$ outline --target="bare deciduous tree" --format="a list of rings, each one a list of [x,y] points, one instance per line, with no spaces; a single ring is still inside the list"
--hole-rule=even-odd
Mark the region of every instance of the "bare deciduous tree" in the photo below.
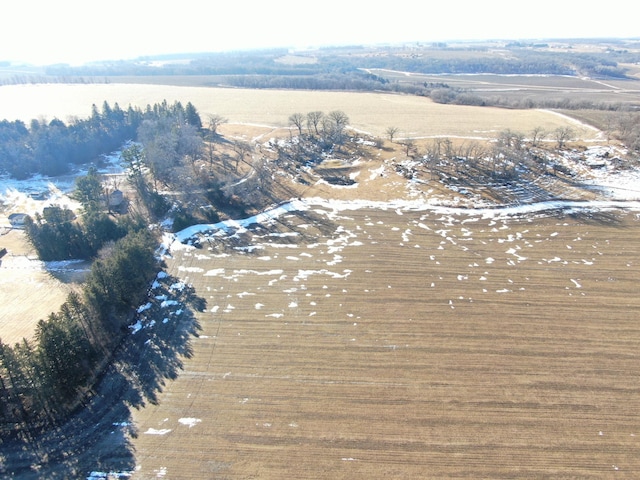
[[[324,116],[324,113],[320,111],[312,111],[307,114],[306,123],[307,121],[307,127],[310,133],[314,133],[319,136],[319,128],[322,123],[322,120]]]
[[[207,158],[211,166],[213,164],[216,157],[215,152],[215,145],[213,142],[209,141],[207,142],[206,143],[206,150]]]
[[[635,151],[640,151],[640,114],[628,112],[623,115],[619,115],[617,123],[618,135],[621,141],[624,142],[627,147]]]
[[[427,147],[425,156],[423,157],[423,161],[425,165],[429,170],[431,179],[434,179],[436,175],[436,167],[441,158],[442,150],[442,139],[436,138]]]
[[[399,132],[399,128],[394,126],[389,126],[385,131],[386,136],[388,137],[389,141],[393,143],[394,138],[397,133]]]
[[[302,135],[302,131],[304,126],[305,120],[305,116],[301,113],[295,113],[291,115],[290,115],[288,121],[289,119],[289,125],[291,126],[295,126],[298,130],[299,135]]]
[[[408,157],[413,157],[417,153],[417,149],[415,144],[415,140],[411,138],[403,139],[400,143],[403,147],[405,151],[405,155]]]
[[[485,149],[481,144],[475,141],[471,141],[469,142],[465,142],[459,146],[457,157],[464,159],[465,165],[476,165],[480,159],[482,157],[486,154]]]
[[[211,136],[217,135],[217,130],[219,126],[227,122],[228,120],[222,116],[218,114],[209,114],[208,117],[208,122],[207,127]]]
[[[532,146],[536,147],[548,134],[548,133],[543,127],[539,126],[533,129],[531,133],[531,140]]]
[[[511,129],[507,129],[500,132],[497,139],[499,145],[503,147],[512,148],[516,150],[521,150],[523,146],[524,140],[524,134],[510,130]]]
[[[574,132],[572,128],[568,126],[563,127],[559,127],[554,131],[553,135],[555,140],[557,144],[557,148],[560,149],[564,148],[566,142],[571,140],[574,136]]]
[[[249,154],[252,150],[252,147],[250,143],[242,140],[237,140],[239,141],[234,142],[233,147],[234,152],[237,154],[236,158],[235,167],[237,171],[239,164],[240,161],[245,162],[245,156]]]
[[[348,116],[343,112],[339,110],[336,110],[331,112],[322,118],[323,135],[332,142],[338,145],[343,143],[345,135],[344,134],[346,127],[349,122]]]
[[[517,151],[521,151],[523,148],[525,139],[525,135],[523,133],[519,132],[514,132],[513,135],[513,146]]]

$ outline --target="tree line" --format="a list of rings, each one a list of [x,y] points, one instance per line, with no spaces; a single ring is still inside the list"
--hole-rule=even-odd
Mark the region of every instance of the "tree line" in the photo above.
[[[383,90],[391,90],[398,85],[378,76],[359,71],[340,73],[321,73],[313,75],[232,75],[218,76],[214,78],[216,84],[245,88],[268,89],[328,90],[368,91]]]
[[[289,116],[289,125],[298,131],[299,136],[306,136],[314,138],[327,146],[332,145],[338,145],[344,142],[346,128],[349,123],[349,118],[346,113],[340,110],[335,110],[326,114],[321,111],[312,111],[305,114],[301,113],[294,113]]]
[[[38,322],[33,340],[25,339],[12,346],[0,341],[0,430],[5,439],[16,434],[28,441],[42,431],[62,422],[90,393],[91,386],[97,379],[125,334],[137,307],[145,297],[149,286],[160,267],[154,253],[157,241],[148,230],[139,230],[128,234],[116,242],[95,261],[80,293],[71,293],[59,310]]]
[[[89,117],[85,119],[74,119],[67,124],[56,118],[48,122],[43,120],[33,119],[28,126],[20,120],[10,121],[5,119],[0,122],[0,173],[5,173],[17,179],[25,179],[35,174],[53,176],[68,173],[75,166],[87,164],[100,156],[118,149],[126,140],[136,140],[139,128],[145,120],[161,116],[167,111],[181,112],[187,121],[197,128],[202,127],[195,107],[189,102],[185,107],[178,101],[173,106],[166,103],[149,106],[144,110],[130,106],[124,111],[116,102],[112,107],[106,100],[99,110],[94,103]]]
[[[83,401],[110,361],[114,352],[126,334],[139,306],[146,297],[150,285],[161,267],[156,257],[157,239],[149,228],[146,217],[134,211],[126,215],[114,216],[110,214],[101,176],[91,167],[87,174],[76,179],[76,187],[72,196],[83,205],[80,217],[70,210],[55,206],[46,208],[42,214],[26,218],[25,233],[42,260],[55,260],[85,258],[93,260],[90,271],[80,290],[70,294],[58,311],[39,321],[32,339],[24,339],[13,346],[0,341],[0,430],[5,438],[19,434],[27,442],[39,433],[64,421]],[[176,148],[185,155],[188,134],[173,136],[168,125],[194,133],[201,127],[201,118],[191,103],[184,106],[178,102],[169,104],[165,101],[140,111],[138,129],[131,135],[144,137],[151,159],[164,155]],[[161,142],[164,137],[166,148],[154,148],[153,141]],[[142,149],[137,143],[128,149]],[[144,182],[160,181],[150,179],[145,175]],[[114,112],[106,105],[103,110]]]
[[[89,209],[83,216],[81,221],[77,221],[76,216],[71,210],[57,206],[46,207],[42,215],[38,214],[33,218],[29,216],[25,219],[25,233],[29,242],[33,246],[42,261],[54,261],[76,259],[94,259],[105,244],[119,240],[130,232],[142,229],[145,223],[142,217],[128,216],[115,219],[104,212]]]
[[[547,130],[542,127],[536,127],[526,133],[509,129],[501,130],[490,144],[474,141],[455,142],[448,138],[436,138],[420,147],[413,138],[396,138],[399,132],[399,128],[391,126],[385,132],[388,140],[401,146],[406,157],[413,160],[412,165],[396,163],[396,171],[409,179],[413,179],[417,174],[416,166],[420,165],[430,172],[432,178],[443,177],[448,184],[455,183],[486,186],[494,184],[504,185],[518,180],[523,176],[534,174],[536,176],[551,174],[574,175],[550,152],[554,147],[558,152],[568,148],[569,144],[575,139],[576,132],[568,126]]]
[[[446,104],[476,106],[487,106],[508,108],[525,109],[539,108],[546,109],[582,110],[621,111],[628,111],[637,108],[621,102],[601,101],[596,102],[588,99],[554,98],[537,99],[531,98],[509,98],[504,96],[488,94],[479,94],[466,89],[452,87],[448,85],[431,86],[425,82],[421,88],[414,86],[414,93],[429,97],[436,103]],[[410,91],[409,84],[404,91]]]
[[[75,166],[85,164],[96,159],[99,155],[110,152],[120,147],[124,141],[135,138],[136,131],[142,119],[142,111],[130,107],[126,110],[121,109],[117,103],[112,107],[105,101],[100,112],[94,104],[90,118],[79,120],[72,120],[68,125],[56,118],[48,122],[42,120],[32,119],[28,127],[20,120],[10,121],[6,120],[0,121],[0,172],[4,172],[18,179],[24,179],[36,174],[52,176],[68,173]]]
[[[451,45],[402,47],[369,48],[356,46],[340,48],[326,48],[298,55],[309,60],[297,63],[283,61],[289,52],[284,49],[215,53],[176,56],[189,62],[167,62],[161,67],[141,59],[80,66],[58,65],[47,67],[46,75],[61,76],[171,75],[221,75],[310,76],[332,74],[348,74],[361,69],[376,68],[430,74],[450,74],[473,73],[577,75],[614,78],[624,78],[627,72],[622,65],[640,61],[640,57],[637,53],[624,50],[609,50],[600,52],[556,51],[540,46],[511,43],[500,47],[509,53],[508,58],[492,53],[487,46],[459,46]]]

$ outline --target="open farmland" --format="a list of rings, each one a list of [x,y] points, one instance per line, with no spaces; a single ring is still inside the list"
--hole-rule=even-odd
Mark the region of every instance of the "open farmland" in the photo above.
[[[362,204],[311,199],[296,202],[289,211],[272,212],[249,230],[230,223],[227,231],[214,229],[197,250],[174,245],[168,271],[193,284],[208,306],[197,318],[201,329],[177,379],[168,383],[156,403],[132,413],[138,436],[131,439],[136,465],[133,478],[251,478],[584,478],[633,477],[640,473],[637,368],[638,322],[638,216],[634,213],[557,210],[518,215],[518,210],[463,211],[404,203]]]
[[[553,202],[507,207],[443,208],[447,200],[412,195],[412,200],[393,199],[385,190],[401,180],[393,174],[381,176],[378,162],[362,162],[355,187],[323,187],[322,197],[303,197],[247,220],[190,228],[177,236],[184,241],[200,240],[198,249],[173,242],[167,272],[193,285],[207,306],[197,317],[198,333],[177,380],[167,383],[157,402],[116,421],[134,424],[136,435],[131,440],[133,478],[173,477],[262,478],[600,478],[639,471],[635,346],[640,338],[635,313],[640,305],[636,295],[639,221],[637,202]],[[358,200],[374,183],[384,200]],[[147,318],[143,331],[155,331]]]
[[[172,289],[191,284],[205,305],[192,321],[181,304],[167,299],[158,281],[149,292],[161,308],[152,318],[141,310],[128,352],[140,358],[133,370],[114,368],[141,381],[143,397],[120,393],[114,379],[104,383],[87,409],[49,441],[63,446],[66,460],[22,478],[63,477],[130,478],[602,478],[633,477],[640,473],[637,368],[638,323],[637,270],[640,223],[638,202],[553,202],[512,207],[445,207],[423,200],[357,201],[359,189],[334,187],[334,191],[351,192],[352,200],[312,197],[297,199],[249,219],[187,229],[175,238],[165,259]],[[359,183],[380,182],[379,170],[363,163]],[[145,387],[146,377],[159,378]]]
[[[637,169],[617,171],[608,160],[602,169],[590,169],[583,159],[566,160],[577,175],[569,181],[545,175],[543,186],[505,206],[482,197],[487,185],[457,187],[423,169],[411,180],[396,167],[408,165],[400,145],[388,145],[351,159],[329,158],[308,174],[308,183],[296,183],[291,171],[272,169],[269,176],[293,192],[284,202],[249,219],[230,220],[213,226],[196,226],[177,234],[164,258],[169,276],[159,275],[114,363],[84,409],[31,450],[0,451],[0,473],[20,472],[23,478],[492,478],[581,478],[635,477],[640,472],[637,367],[639,218]],[[221,133],[266,140],[275,127],[285,127],[291,112],[344,110],[354,128],[382,133],[388,125],[407,126],[400,136],[452,135],[490,137],[503,128],[527,131],[543,119],[557,125],[575,124],[561,115],[540,111],[519,111],[438,105],[417,97],[375,94],[350,94],[206,89],[211,105],[224,105],[230,110],[210,110],[230,118]],[[167,294],[190,285],[205,304],[201,312],[193,312]],[[321,171],[337,172],[355,182],[345,187],[327,182]],[[179,99],[193,102],[204,116],[207,112],[188,90]],[[514,191],[523,185],[501,184],[490,188]],[[598,134],[585,128],[581,133],[588,141]],[[396,123],[378,115],[396,111]],[[295,101],[299,93],[316,101]],[[229,95],[227,104],[215,95]],[[525,117],[530,127],[516,124]]]
[[[0,236],[0,248],[6,248],[8,253],[0,259],[0,325],[0,338],[7,344],[13,345],[25,338],[31,338],[38,321],[45,318],[60,305],[64,302],[67,296],[77,285],[78,278],[88,267],[85,262],[48,262],[48,265],[38,260],[36,254],[26,241],[22,231],[14,230]]]
[[[518,75],[472,74],[458,75],[448,74],[434,75],[376,70],[372,68],[371,72],[400,83],[421,84],[425,82],[437,84],[442,83],[474,94],[491,102],[497,101],[506,105],[516,103],[524,106],[529,101],[544,105],[552,102],[572,104],[587,102],[607,104],[636,105],[640,102],[640,79],[612,79],[600,80],[592,78],[552,75]]]
[[[400,131],[398,137],[420,138],[440,136],[494,139],[498,132],[507,129],[528,132],[539,126],[549,131],[568,125],[575,129],[577,136],[587,141],[597,138],[598,131],[583,126],[571,119],[541,110],[511,110],[495,108],[436,104],[424,97],[374,93],[235,89],[132,84],[97,84],[81,85],[41,84],[37,85],[9,85],[0,87],[0,118],[19,119],[28,122],[34,118],[59,118],[65,121],[69,118],[89,116],[92,103],[100,107],[105,100],[112,104],[116,102],[123,108],[132,105],[141,107],[163,101],[192,101],[205,121],[208,114],[220,114],[231,123],[258,124],[280,127],[288,127],[288,117],[293,113],[300,112],[341,110],[348,115],[351,127],[381,137],[388,126],[396,126]]]

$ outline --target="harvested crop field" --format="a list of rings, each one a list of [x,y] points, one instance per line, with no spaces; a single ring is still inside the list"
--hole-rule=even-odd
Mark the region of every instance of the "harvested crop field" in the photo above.
[[[373,69],[373,73],[401,83],[415,83],[428,82],[436,84],[442,83],[479,96],[490,101],[500,100],[503,104],[516,103],[524,105],[530,100],[539,104],[582,102],[625,104],[636,104],[640,98],[640,82],[636,79],[610,79],[606,81],[591,78],[556,75],[513,75],[481,74],[455,75],[457,74],[434,75],[387,71],[381,71]]]
[[[640,222],[636,168],[620,172],[606,165],[596,171],[585,165],[586,158],[571,160],[578,174],[570,184],[544,176],[542,188],[530,188],[531,195],[515,195],[523,185],[493,185],[512,206],[488,202],[485,186],[460,188],[422,170],[410,179],[402,175],[401,147],[388,146],[368,157],[327,159],[301,184],[286,170],[269,171],[290,199],[249,219],[228,220],[212,227],[195,226],[176,235],[196,246],[173,242],[165,260],[167,267],[149,289],[149,302],[139,307],[131,331],[87,403],[69,422],[43,436],[31,451],[18,441],[0,452],[0,473],[20,472],[22,478],[185,478],[582,478],[635,477],[640,473],[638,357],[640,300],[637,295]],[[260,91],[262,118],[248,101],[245,114],[229,100],[228,108],[241,112],[220,129],[225,136],[265,140],[285,125],[293,104],[273,112]],[[357,129],[384,128],[388,119],[367,119],[368,106],[352,114],[345,104],[322,103],[295,103],[295,111],[344,109]],[[447,115],[432,123],[419,108],[403,104],[410,127],[442,125]],[[206,304],[199,312],[172,294],[191,291]],[[408,101],[410,97],[370,95],[389,104]],[[512,123],[521,112],[507,111],[506,128],[527,130]],[[571,122],[559,114],[530,111],[558,122]],[[353,181],[352,185],[327,182],[331,175]],[[493,136],[488,117],[483,117],[484,134]],[[244,114],[255,125],[242,126]],[[465,136],[475,135],[465,123]]]
[[[238,225],[202,238],[200,249],[175,245],[168,272],[191,283],[208,304],[197,320],[201,328],[176,380],[167,382],[156,402],[132,413],[138,434],[130,441],[136,464],[133,478],[542,478],[633,478],[640,473],[639,447],[638,326],[638,217],[634,212],[563,209],[518,214],[516,210],[467,211],[394,204],[360,205],[311,199],[297,202],[298,208],[264,217],[248,231]]]
[[[230,123],[269,125],[279,127],[288,127],[288,117],[294,113],[341,110],[346,113],[353,128],[383,137],[388,126],[399,127],[398,138],[405,137],[417,138],[439,136],[478,138],[495,138],[498,132],[507,129],[529,133],[538,126],[550,131],[568,125],[575,129],[577,136],[585,140],[595,139],[598,132],[568,118],[541,110],[514,110],[495,108],[436,104],[424,97],[375,93],[235,89],[133,84],[89,84],[85,85],[43,84],[37,85],[9,85],[0,87],[0,102],[3,117],[11,120],[20,119],[26,122],[44,116],[50,119],[56,117],[65,121],[71,117],[89,117],[91,104],[101,106],[105,100],[112,104],[116,102],[123,108],[132,105],[142,108],[166,100],[171,103],[176,100],[186,103],[192,101],[206,122],[207,114],[217,114],[227,118]]]
[[[31,339],[37,322],[45,318],[51,313],[57,311],[68,295],[78,284],[88,267],[87,262],[50,262],[46,264],[38,260],[37,256],[26,240],[23,230],[12,230],[0,237],[0,248],[6,248],[8,253],[0,259],[0,328],[0,337],[4,343],[11,345],[25,338]]]

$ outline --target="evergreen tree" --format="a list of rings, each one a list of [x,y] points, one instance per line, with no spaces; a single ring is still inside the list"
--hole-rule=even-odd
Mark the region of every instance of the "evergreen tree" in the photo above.
[[[102,185],[102,181],[98,173],[96,168],[91,166],[87,174],[88,175],[77,177],[75,181],[75,189],[71,197],[80,202],[87,213],[99,211],[102,207],[103,202],[105,201],[104,190]]]
[[[77,323],[63,313],[59,314],[51,313],[47,321],[40,320],[36,328],[35,337],[38,342],[38,354],[42,364],[46,369],[50,380],[62,400],[69,402],[75,398],[78,390],[83,386],[90,373],[94,352],[90,345],[89,340]]]
[[[3,380],[3,384],[7,389],[6,398],[8,403],[6,407],[7,414],[11,422],[20,426],[25,426],[29,420],[29,397],[27,389],[27,383],[22,366],[19,361],[12,347],[3,343],[0,340],[0,363],[3,368],[2,375],[7,381]]]
[[[202,121],[200,116],[197,110],[194,105],[190,102],[188,102],[185,108],[185,112],[186,122],[191,125],[195,127],[199,130],[202,129]]]
[[[117,240],[125,236],[127,232],[126,227],[121,226],[106,214],[102,212],[91,212],[84,217],[83,227],[84,239],[87,244],[87,250],[91,257],[95,257],[104,244]]]

